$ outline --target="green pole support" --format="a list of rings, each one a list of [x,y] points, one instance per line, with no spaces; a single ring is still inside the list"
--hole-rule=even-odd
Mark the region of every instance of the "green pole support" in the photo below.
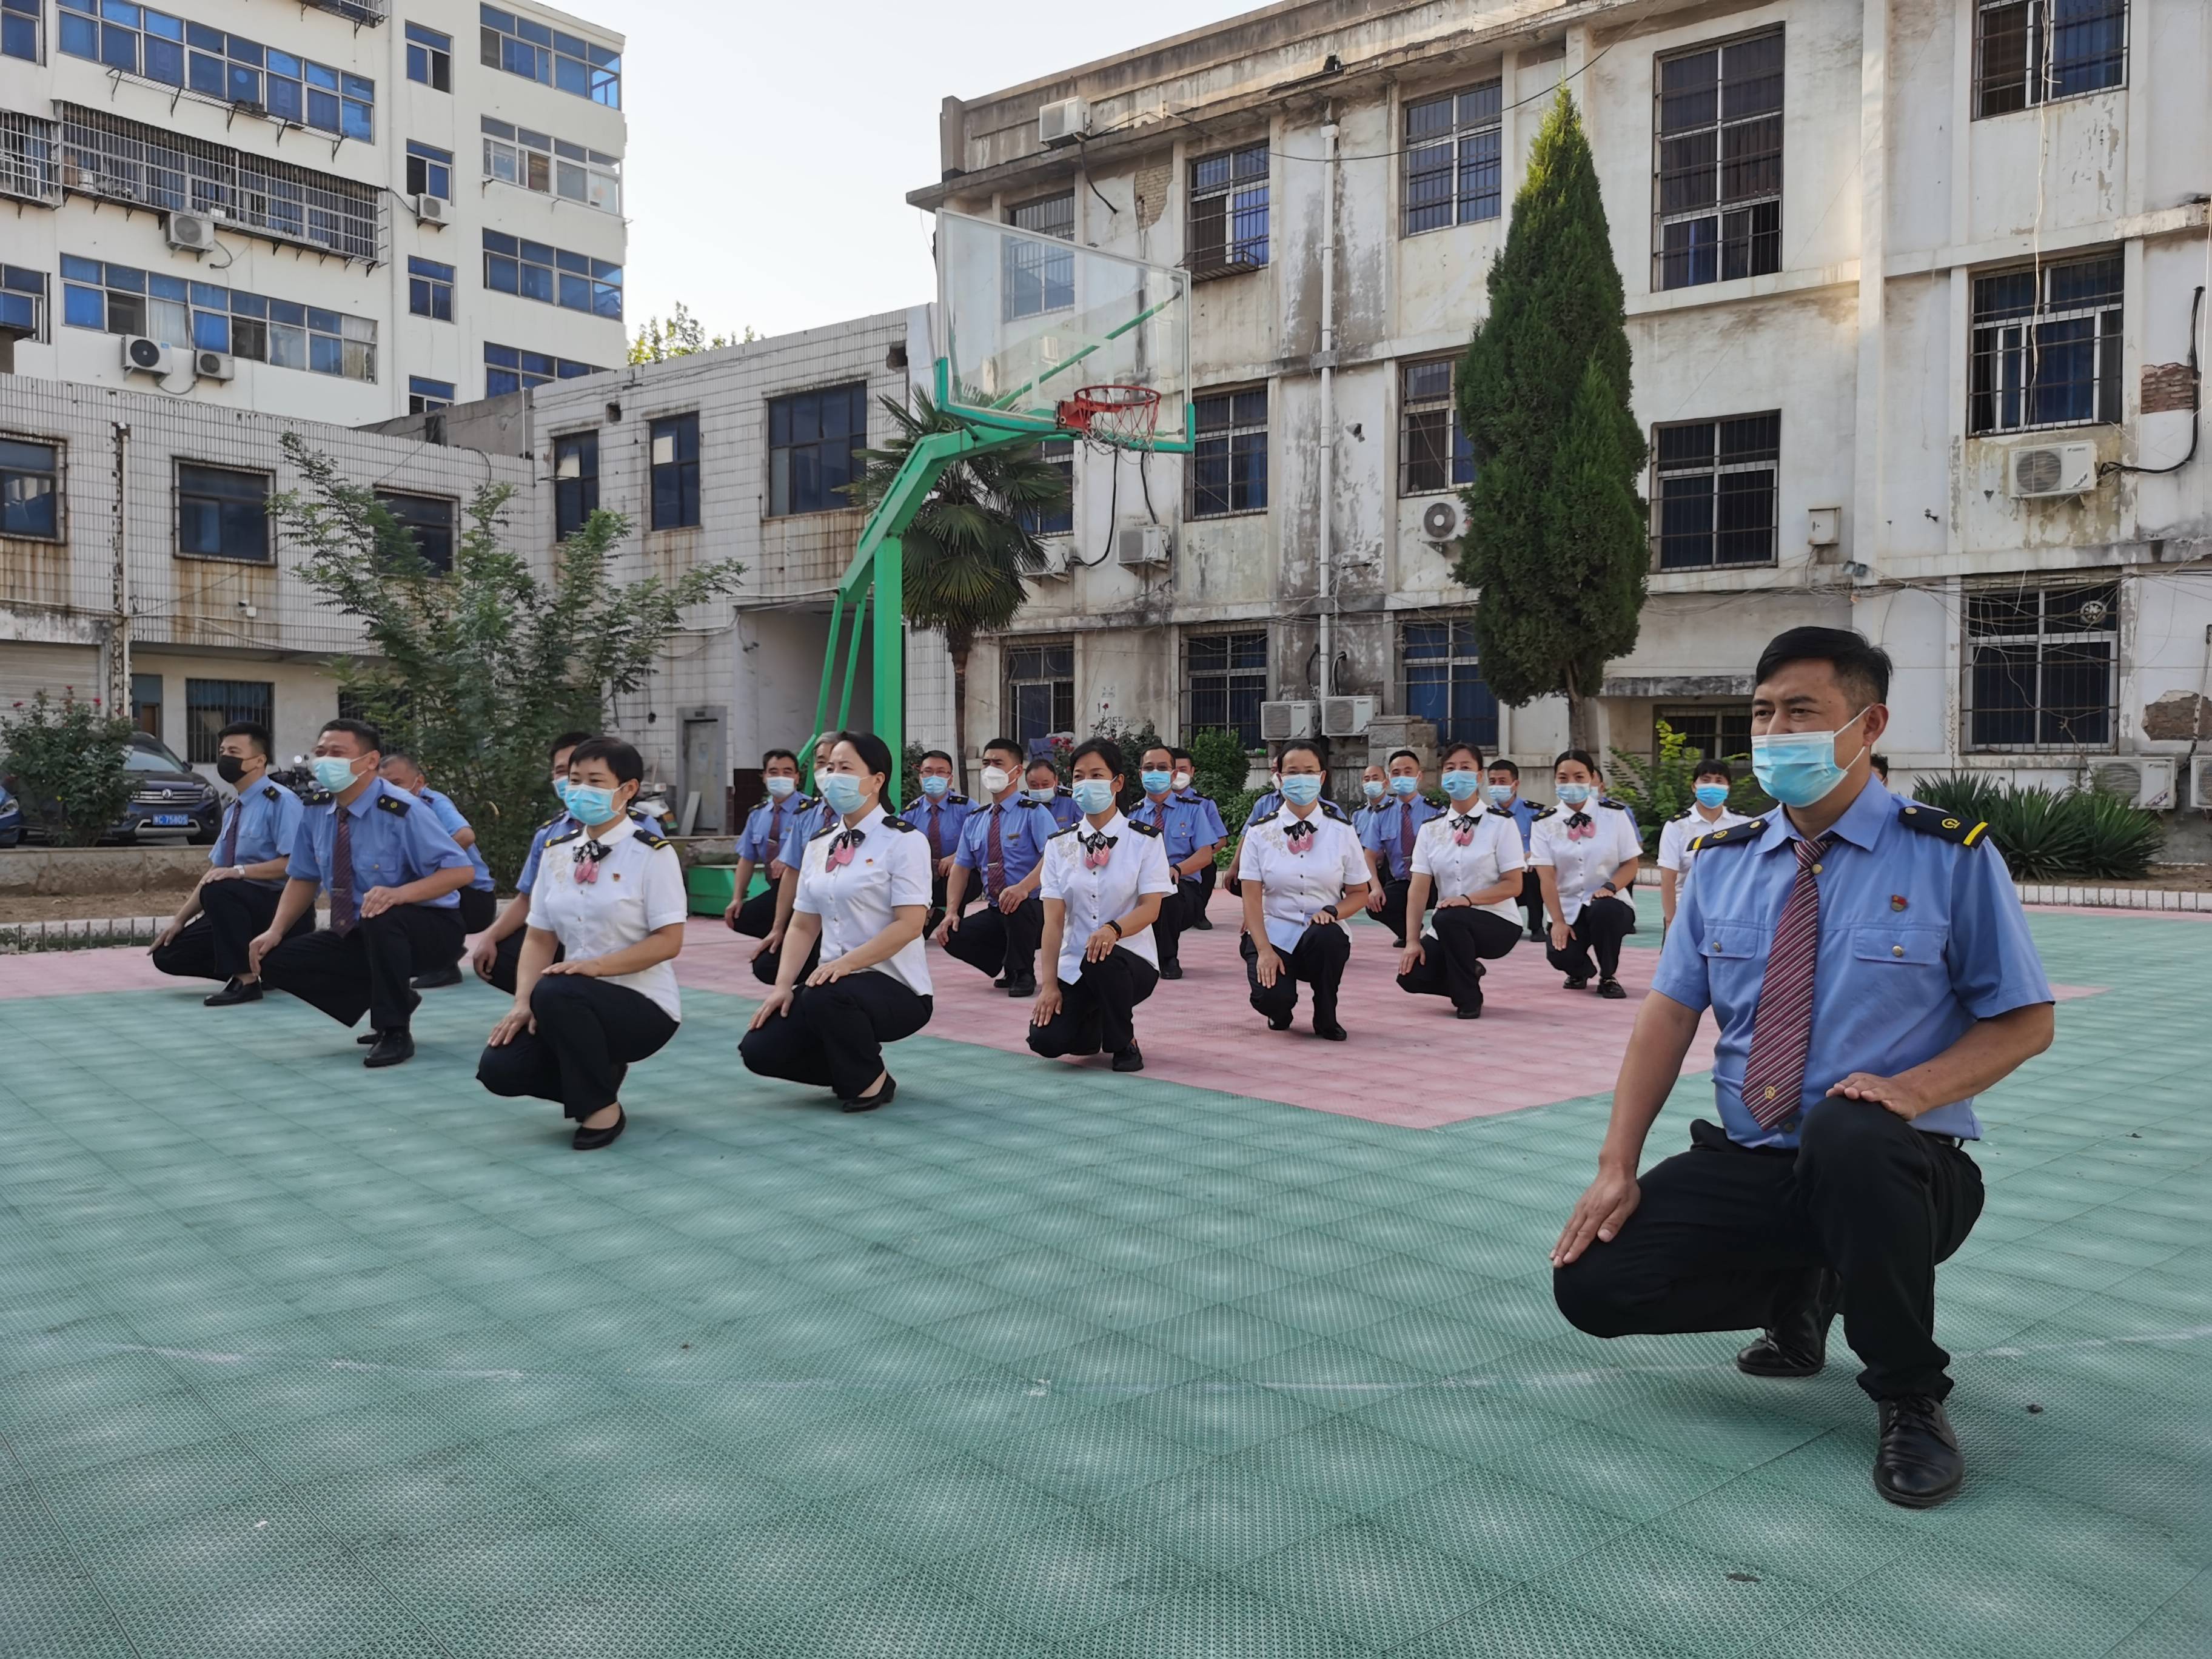
[[[845,601],[843,592],[833,594],[822,681],[813,726],[813,734],[810,735],[799,758],[799,764],[803,778],[809,775],[819,734],[823,731],[830,695],[834,678],[837,647]]]
[[[862,640],[871,595],[864,589],[854,604],[852,619],[852,630],[848,652],[844,681],[839,702],[837,730],[848,728],[851,701],[861,652]]]
[[[891,762],[890,811],[896,812],[903,803],[902,781],[903,748],[903,661],[902,542],[892,536],[884,540],[875,566],[876,600],[873,641],[874,730],[889,746]]]

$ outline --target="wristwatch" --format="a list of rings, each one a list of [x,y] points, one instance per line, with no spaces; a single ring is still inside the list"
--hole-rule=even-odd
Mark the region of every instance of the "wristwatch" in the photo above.
[[[1617,894],[1619,890],[1617,884],[1611,880],[1607,880],[1601,885],[1600,890],[1603,892]]]
[[[1118,939],[1126,936],[1119,921],[1109,918],[1104,925],[1113,929]]]

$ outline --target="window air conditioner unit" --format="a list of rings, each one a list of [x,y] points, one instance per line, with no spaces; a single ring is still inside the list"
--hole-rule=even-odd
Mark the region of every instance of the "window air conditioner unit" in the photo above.
[[[1126,568],[1142,568],[1164,566],[1170,561],[1171,544],[1167,526],[1147,523],[1121,526],[1115,535],[1116,562]]]
[[[2058,444],[2021,447],[2008,452],[2006,471],[2006,494],[2017,499],[2033,499],[2084,494],[2094,489],[2098,483],[2095,446],[2086,441]]]
[[[163,376],[169,374],[175,366],[175,354],[172,348],[158,341],[143,337],[123,337],[120,342],[121,362],[125,370]]]
[[[1370,696],[1328,696],[1322,701],[1322,735],[1332,738],[1358,737],[1366,733],[1376,715],[1376,699]]]
[[[211,217],[199,213],[173,212],[168,217],[166,239],[172,248],[199,252],[212,252],[216,246],[215,223]]]
[[[1312,700],[1264,702],[1260,705],[1261,734],[1263,743],[1277,743],[1315,738],[1318,705]]]
[[[1424,539],[1440,544],[1455,542],[1464,538],[1469,529],[1469,515],[1464,502],[1457,495],[1429,501],[1422,509],[1420,523]]]
[[[1086,135],[1091,123],[1088,102],[1081,98],[1070,98],[1041,106],[1038,116],[1039,143],[1050,149],[1073,143]]]
[[[2191,804],[2199,811],[2212,814],[2212,756],[2200,756],[2191,760]]]
[[[414,196],[412,206],[418,223],[441,226],[448,222],[449,204],[441,198],[424,192]]]
[[[213,350],[199,349],[193,353],[193,364],[196,375],[198,379],[228,381],[233,380],[235,374],[235,358],[230,354]]]
[[[1072,574],[1068,544],[1064,538],[1055,538],[1038,543],[1041,562],[1037,568],[1027,574],[1030,580],[1068,580]]]

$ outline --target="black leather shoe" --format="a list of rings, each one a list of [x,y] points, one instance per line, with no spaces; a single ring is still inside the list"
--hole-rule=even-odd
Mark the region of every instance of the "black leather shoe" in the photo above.
[[[1482,1010],[1480,1004],[1469,1006],[1456,1008],[1455,1012],[1455,1018],[1464,1020],[1478,1019],[1481,1017]]]
[[[1964,1459],[1942,1402],[1929,1396],[1907,1395],[1880,1400],[1880,1440],[1873,1472],[1874,1483],[1881,1496],[1892,1504],[1914,1509],[1933,1508],[1954,1496],[1964,1479]]]
[[[1111,1068],[1115,1073],[1133,1073],[1143,1071],[1144,1062],[1140,1049],[1136,1044],[1133,1043],[1125,1048],[1115,1052],[1112,1057]]]
[[[1213,931],[1213,926],[1209,918],[1201,914],[1189,924],[1191,928],[1195,931]]]
[[[1314,1034],[1322,1039],[1333,1042],[1343,1042],[1348,1039],[1348,1032],[1341,1024],[1333,1020],[1325,1022],[1316,1019],[1313,1027]]]
[[[874,1094],[841,1101],[842,1109],[847,1113],[859,1113],[874,1110],[889,1103],[896,1097],[896,1079],[886,1072],[882,1084]]]
[[[1171,963],[1159,969],[1159,977],[1164,981],[1181,981],[1183,977],[1183,971],[1178,963]]]
[[[1033,975],[1026,975],[1009,981],[1007,994],[1012,999],[1035,998],[1037,990],[1036,982]]]
[[[1275,1031],[1286,1031],[1291,1028],[1291,1019],[1289,1015],[1279,1017],[1270,1017],[1268,1020],[1269,1030]]]
[[[412,988],[417,991],[450,988],[463,983],[463,975],[456,963],[446,969],[418,975],[410,981]]]
[[[233,976],[223,988],[204,998],[204,1006],[209,1007],[222,1007],[263,1000],[264,992],[258,981],[246,983]]]
[[[1625,989],[1616,979],[1606,978],[1600,981],[1597,994],[1600,997],[1607,1000],[1625,1000],[1626,995]]]
[[[1004,990],[1008,988],[1010,981],[1007,976],[1002,974],[994,978],[993,988]]]
[[[1568,976],[1565,981],[1565,988],[1573,991],[1579,991],[1586,988],[1588,982],[1587,977]]]
[[[1765,1329],[1759,1340],[1742,1350],[1736,1358],[1737,1369],[1750,1376],[1773,1378],[1811,1377],[1824,1369],[1826,1340],[1839,1300],[1840,1281],[1832,1271],[1820,1269],[1811,1294],[1782,1313],[1775,1325]]]
[[[377,1032],[376,1037],[363,1061],[365,1066],[372,1068],[386,1067],[400,1064],[412,1058],[416,1051],[410,1032],[405,1030]]]
[[[587,1128],[580,1126],[574,1131],[571,1147],[580,1152],[596,1150],[610,1145],[622,1134],[626,1126],[626,1114],[618,1108],[617,1119],[611,1125],[598,1128]]]

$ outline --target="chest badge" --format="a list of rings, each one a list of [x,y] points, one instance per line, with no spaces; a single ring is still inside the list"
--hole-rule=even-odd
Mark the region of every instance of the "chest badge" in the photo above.
[[[1889,901],[1891,909],[1894,912],[1903,912],[1908,908],[1908,902],[1905,896],[1900,894],[1893,894]]]
[[[617,883],[623,878],[620,872],[611,872],[611,881]]]

